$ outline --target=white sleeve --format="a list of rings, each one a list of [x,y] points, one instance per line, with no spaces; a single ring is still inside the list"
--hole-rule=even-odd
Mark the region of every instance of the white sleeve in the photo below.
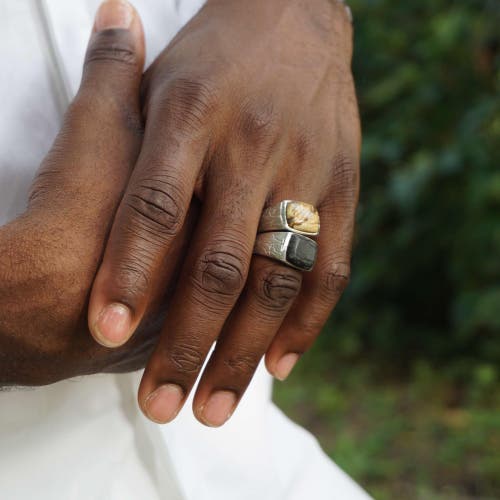
[[[199,10],[204,4],[206,0],[177,0],[176,3],[179,14],[182,24],[187,23]]]

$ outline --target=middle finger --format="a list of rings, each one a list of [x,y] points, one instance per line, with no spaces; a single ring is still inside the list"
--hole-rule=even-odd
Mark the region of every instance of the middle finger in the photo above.
[[[257,183],[251,185],[248,181],[224,180],[220,177],[212,182],[208,179],[204,207],[182,273],[159,343],[146,368],[139,390],[139,402],[146,415],[155,422],[165,423],[171,421],[181,408],[195,381],[212,344],[217,338],[245,283],[260,215],[265,199],[265,185]]]

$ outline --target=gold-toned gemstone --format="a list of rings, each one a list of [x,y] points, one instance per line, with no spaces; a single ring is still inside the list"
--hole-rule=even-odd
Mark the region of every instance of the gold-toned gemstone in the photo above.
[[[320,227],[320,220],[318,212],[314,206],[306,203],[293,201],[287,204],[286,212],[287,222],[290,227],[295,230],[311,234],[318,234]]]

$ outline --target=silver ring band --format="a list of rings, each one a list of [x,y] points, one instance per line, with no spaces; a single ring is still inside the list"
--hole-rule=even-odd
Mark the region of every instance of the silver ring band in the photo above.
[[[268,257],[281,262],[290,267],[303,271],[311,271],[316,261],[318,246],[314,240],[303,235],[290,232],[266,232],[257,235],[256,241],[253,253],[259,255]]]

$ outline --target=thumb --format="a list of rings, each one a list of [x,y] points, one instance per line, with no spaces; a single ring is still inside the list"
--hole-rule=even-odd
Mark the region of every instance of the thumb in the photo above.
[[[64,214],[66,220],[83,220],[97,222],[101,218],[100,226],[106,226],[103,220],[109,219],[117,204],[135,163],[142,140],[142,124],[140,102],[140,87],[144,62],[144,39],[141,21],[135,9],[125,0],[107,0],[99,7],[86,54],[81,84],[77,94],[67,111],[62,128],[41,167],[31,190],[29,210],[46,212],[49,206],[52,212]]]
[[[93,29],[86,54],[82,81],[79,93],[84,93],[88,91],[105,94],[109,91],[114,98],[136,97],[139,93],[139,88],[141,81],[145,54],[143,30],[139,15],[129,2],[125,0],[107,0],[102,3],[97,12]]]

